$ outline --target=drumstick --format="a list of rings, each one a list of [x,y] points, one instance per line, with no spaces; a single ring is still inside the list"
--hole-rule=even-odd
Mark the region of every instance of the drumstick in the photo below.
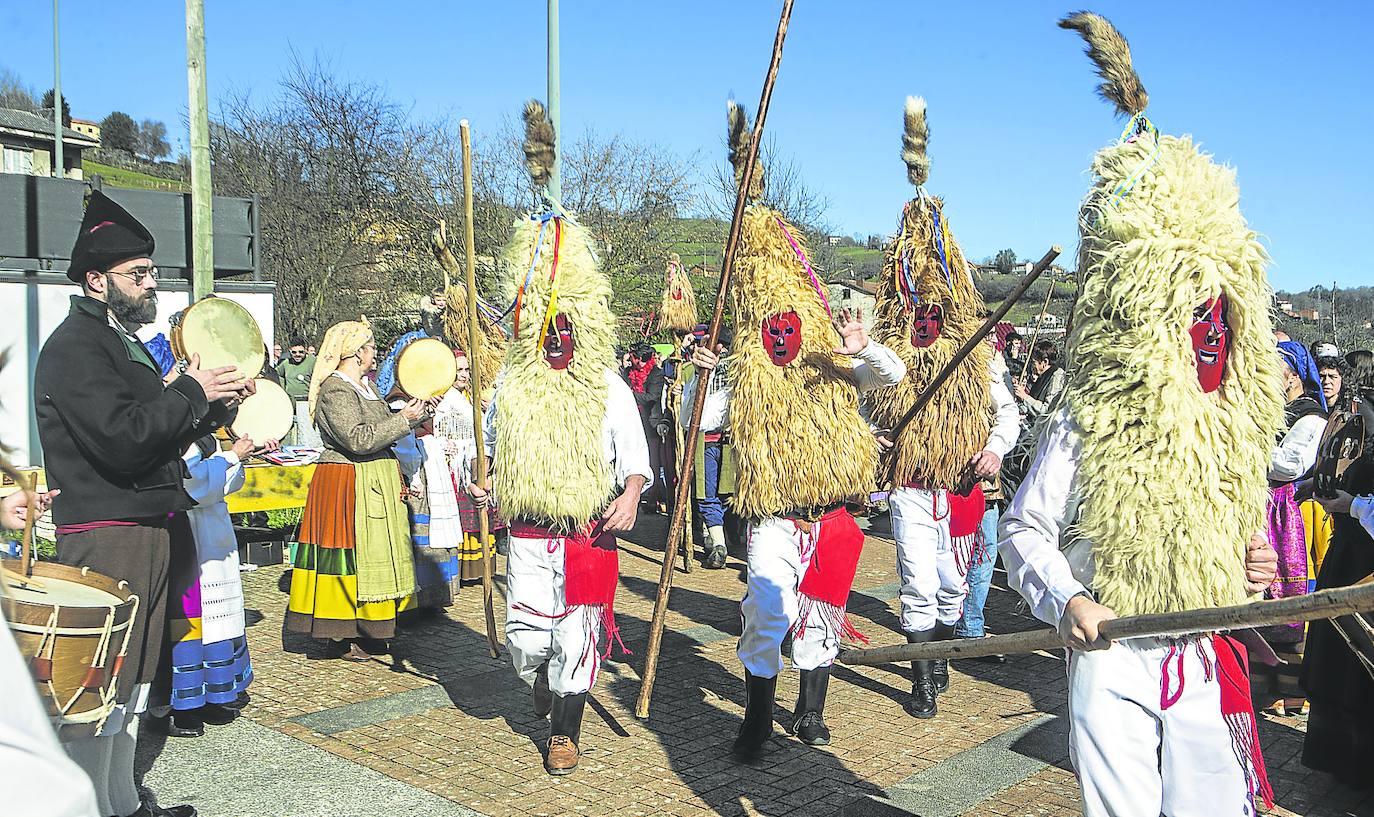
[[[20,573],[3,567],[3,573],[14,583],[22,587],[31,587],[43,589],[44,583],[31,577],[32,540],[34,523],[37,515],[37,495],[36,491],[38,476],[36,472],[26,477],[6,461],[0,458],[0,468],[15,481],[26,494],[26,515],[21,544]]]
[[[472,167],[472,155],[469,122],[465,119],[460,122],[464,195],[464,236],[466,255],[467,308],[469,316],[469,348],[473,353],[470,377],[470,391],[472,395],[474,437],[477,449],[476,484],[486,489],[487,462],[482,421],[482,387],[480,366],[477,365],[476,351],[479,347],[479,328],[476,301]],[[493,576],[492,556],[488,545],[490,525],[487,506],[478,507],[479,543],[482,559],[485,624],[490,655],[494,658],[499,656],[494,613]]]

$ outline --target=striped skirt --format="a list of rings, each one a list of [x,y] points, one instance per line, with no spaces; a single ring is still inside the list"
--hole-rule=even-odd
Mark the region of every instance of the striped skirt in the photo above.
[[[397,613],[415,607],[415,597],[359,602],[358,593],[355,469],[351,464],[323,463],[316,467],[307,497],[293,569],[286,624],[288,630],[319,638],[342,639],[360,638],[389,639],[394,637]]]
[[[192,581],[181,591],[179,603],[168,623],[172,669],[170,699],[174,710],[192,710],[211,704],[225,704],[233,702],[251,683],[253,674],[245,635],[241,635],[205,644],[202,639],[202,615],[201,588],[198,581]]]

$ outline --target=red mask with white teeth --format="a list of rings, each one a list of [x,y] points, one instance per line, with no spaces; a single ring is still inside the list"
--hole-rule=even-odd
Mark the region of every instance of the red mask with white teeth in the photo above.
[[[551,369],[558,370],[565,370],[573,360],[575,349],[573,329],[570,319],[563,313],[558,313],[544,337],[543,342],[544,358]]]
[[[1202,303],[1195,311],[1194,321],[1189,331],[1199,383],[1204,393],[1211,393],[1219,388],[1229,354],[1231,331],[1226,319],[1227,300],[1225,294]]]
[[[799,355],[802,333],[801,319],[794,310],[773,315],[763,321],[761,335],[763,346],[768,353],[770,362],[777,366],[785,366]]]
[[[924,348],[929,346],[939,339],[943,329],[944,320],[942,307],[938,304],[929,303],[916,305],[913,309],[911,340],[912,347]]]

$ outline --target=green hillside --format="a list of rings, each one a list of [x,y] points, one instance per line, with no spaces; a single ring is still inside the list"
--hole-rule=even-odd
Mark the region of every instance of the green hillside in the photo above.
[[[137,189],[158,190],[177,192],[189,192],[189,185],[180,181],[161,178],[147,174],[106,165],[91,161],[83,161],[83,174],[88,178],[96,174],[100,175],[104,183],[113,187]]]

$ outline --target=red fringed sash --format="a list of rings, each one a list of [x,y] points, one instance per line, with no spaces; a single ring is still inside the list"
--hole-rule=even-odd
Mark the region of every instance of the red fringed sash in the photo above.
[[[846,608],[864,541],[864,537],[847,508],[842,506],[826,514],[807,532],[798,524],[803,550],[809,546],[812,550],[810,561],[799,588],[801,596],[799,616],[793,631],[794,638],[804,632],[809,616],[818,612],[827,619],[842,636],[867,644],[869,640],[855,629],[848,619]]]
[[[515,537],[547,540],[562,539],[564,556],[564,597],[565,611],[559,619],[579,610],[591,621],[598,621],[606,633],[606,648],[601,658],[609,658],[614,645],[618,645],[624,655],[632,655],[621,639],[614,615],[613,605],[619,577],[618,550],[614,534],[602,530],[604,519],[590,522],[573,535],[560,534],[543,527],[519,521],[510,524],[510,535]],[[529,611],[541,615],[548,615],[537,611]]]
[[[982,549],[985,545],[981,538],[981,522],[986,510],[986,503],[981,485],[976,483],[968,495],[962,496],[952,491],[946,492],[949,509],[949,524],[956,567],[961,576],[966,576],[972,564],[980,558]]]
[[[1268,779],[1261,748],[1250,692],[1247,653],[1243,644],[1235,638],[1218,634],[1213,637],[1213,646],[1217,661],[1217,674],[1221,687],[1221,711],[1230,732],[1236,756],[1244,771],[1252,797],[1256,793],[1260,794],[1266,807],[1273,808],[1273,793]]]

